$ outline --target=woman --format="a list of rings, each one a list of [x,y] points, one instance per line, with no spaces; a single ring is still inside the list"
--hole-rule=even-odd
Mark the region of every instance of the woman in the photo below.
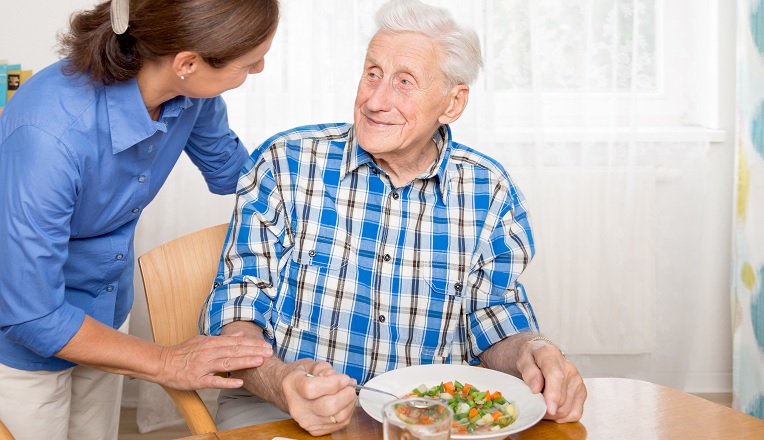
[[[243,381],[213,374],[257,366],[273,352],[267,344],[238,335],[231,337],[198,337],[177,346],[162,347],[117,331],[126,319],[133,300],[134,253],[133,236],[140,213],[159,190],[183,150],[200,170],[213,194],[234,193],[239,172],[249,153],[228,126],[225,105],[219,94],[242,84],[248,75],[261,72],[279,20],[278,0],[131,0],[127,31],[117,34],[112,28],[109,0],[72,17],[69,32],[61,37],[63,59],[32,76],[16,93],[0,118],[0,359],[0,417],[18,439],[117,438],[121,386],[120,373],[179,389],[237,388]]]

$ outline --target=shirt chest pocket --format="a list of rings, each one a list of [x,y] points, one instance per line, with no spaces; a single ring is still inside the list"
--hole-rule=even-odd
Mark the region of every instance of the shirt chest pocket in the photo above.
[[[343,246],[314,240],[306,240],[296,245],[288,262],[282,299],[283,303],[280,309],[280,324],[303,330],[316,331],[323,329],[336,328],[339,324],[337,312],[341,310],[346,290],[352,290],[349,271],[353,268],[348,259]]]
[[[393,297],[393,310],[400,311],[395,323],[399,337],[397,345],[415,347],[417,352],[421,350],[421,359],[423,363],[445,363],[449,361],[452,345],[456,336],[462,311],[462,300],[464,269],[446,252],[422,252],[411,261],[405,261],[400,265],[403,272],[409,271],[410,275],[401,277],[400,289]]]

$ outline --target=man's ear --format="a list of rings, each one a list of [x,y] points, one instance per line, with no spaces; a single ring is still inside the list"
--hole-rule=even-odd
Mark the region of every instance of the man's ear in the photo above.
[[[463,84],[459,84],[451,88],[448,94],[449,98],[449,104],[445,112],[438,118],[438,122],[442,124],[448,124],[454,122],[460,117],[467,105],[469,96],[469,86]]]
[[[184,51],[176,54],[173,60],[173,65],[172,65],[174,73],[179,77],[189,75],[195,72],[197,65],[201,62],[201,58],[198,53],[190,51]]]

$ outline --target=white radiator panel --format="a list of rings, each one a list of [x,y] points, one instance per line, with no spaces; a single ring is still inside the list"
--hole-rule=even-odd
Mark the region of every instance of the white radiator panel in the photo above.
[[[536,240],[536,257],[521,278],[538,318],[542,332],[559,343],[570,354],[632,354],[653,352],[655,348],[656,308],[656,186],[657,170],[653,168],[546,168],[513,168],[508,171],[527,199]]]

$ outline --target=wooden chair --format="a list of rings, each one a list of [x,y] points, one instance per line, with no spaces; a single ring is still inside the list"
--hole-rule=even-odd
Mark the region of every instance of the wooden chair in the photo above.
[[[0,419],[0,440],[14,440],[14,436],[12,434],[8,429],[4,423]]]
[[[199,334],[198,322],[202,305],[210,291],[216,273],[228,226],[227,223],[197,231],[164,244],[142,255],[138,260],[145,288],[150,322],[155,342],[161,345],[175,345]],[[178,408],[193,435],[216,432],[217,428],[206,406],[196,391],[184,391],[162,386]]]

